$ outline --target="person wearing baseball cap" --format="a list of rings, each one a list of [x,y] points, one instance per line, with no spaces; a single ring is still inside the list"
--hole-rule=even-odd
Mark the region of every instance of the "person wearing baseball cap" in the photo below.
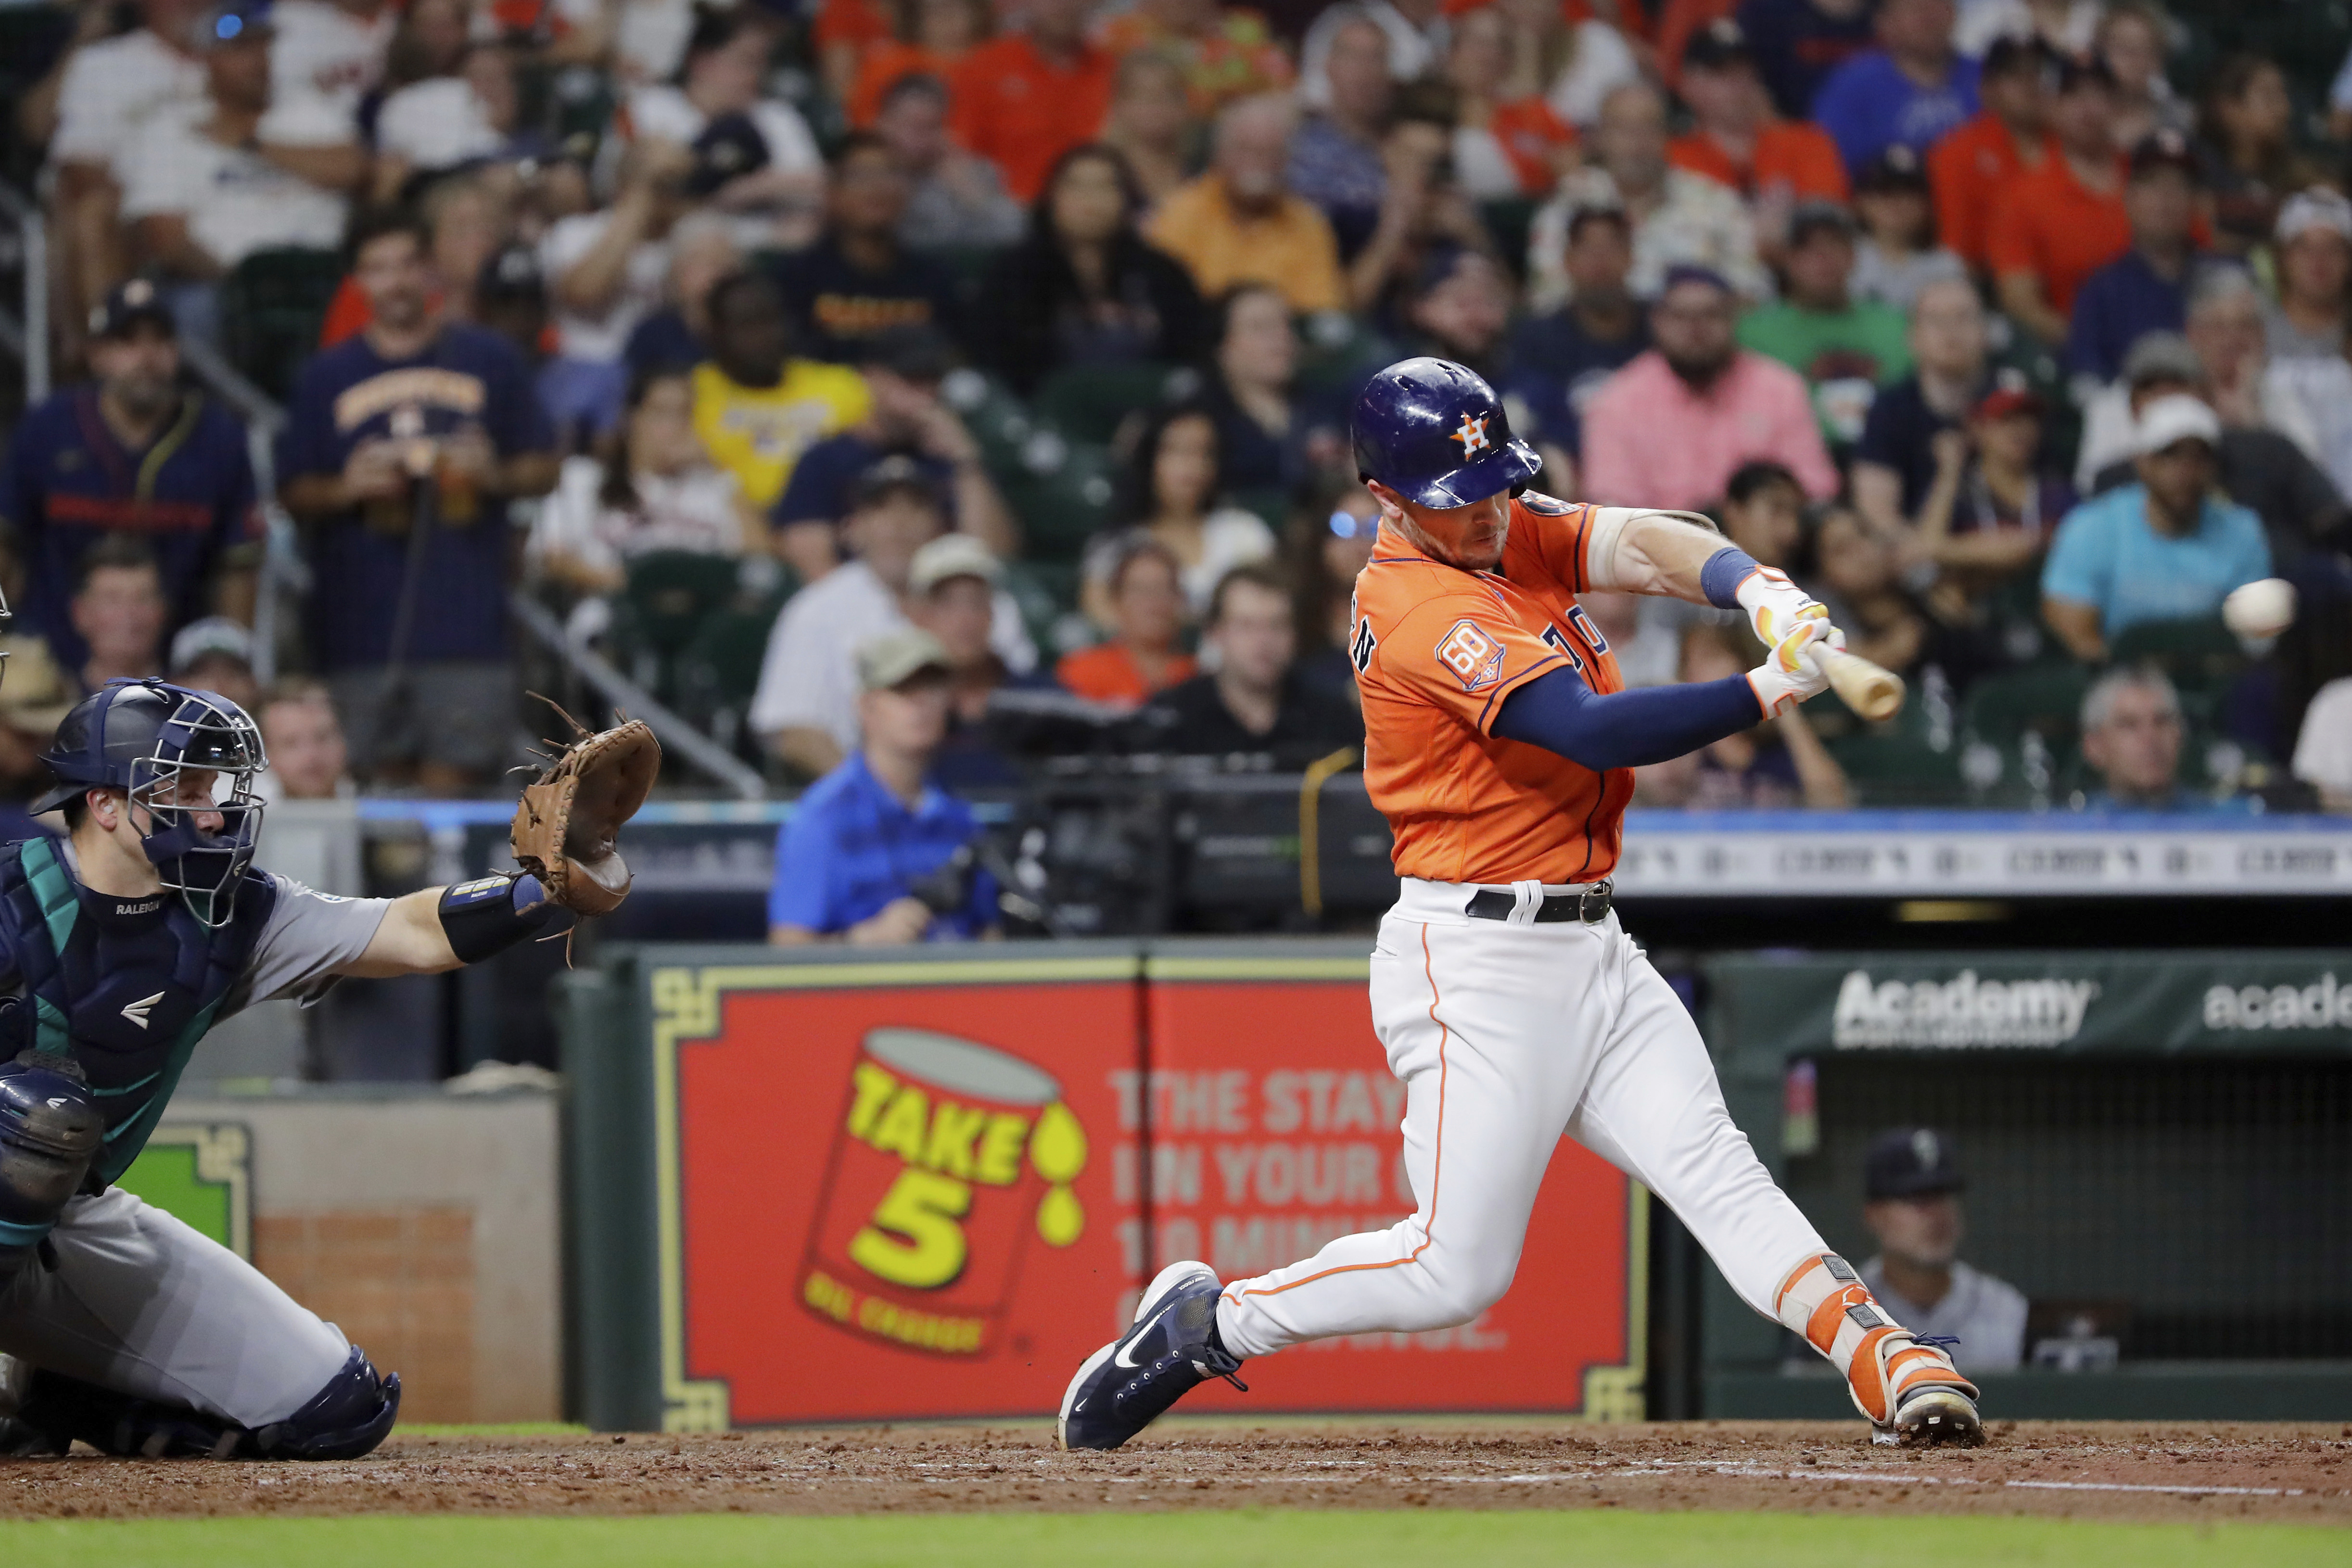
[[[135,279],[114,288],[90,315],[88,356],[95,382],[58,392],[24,413],[0,467],[0,511],[26,574],[15,630],[45,639],[63,668],[79,670],[89,651],[68,614],[81,563],[94,547],[116,533],[133,533],[151,548],[165,597],[167,628],[218,609],[249,620],[260,536],[247,430],[224,404],[182,381],[178,334],[162,289],[151,279]]]
[[[2274,363],[2303,359],[2343,359],[2346,339],[2346,294],[2352,274],[2352,200],[2326,187],[2315,186],[2289,198],[2282,206],[2274,235],[2279,300],[2266,314],[2269,358]]]
[[[1940,570],[1940,579],[1973,599],[1981,598],[2035,564],[2059,521],[2073,508],[2076,497],[2065,479],[2042,467],[2042,451],[2046,406],[2015,372],[2008,372],[1969,409],[1963,431],[1946,431],[1933,439],[1937,473],[1916,518],[1919,535]]]
[[[1933,282],[1968,280],[1967,266],[1956,253],[1938,243],[1928,181],[1921,156],[1906,144],[1891,144],[1858,176],[1853,207],[1860,237],[1849,289],[1856,300],[1878,301],[1908,317],[1921,290]]]
[[[1748,42],[1737,19],[1724,16],[1691,36],[1684,54],[1678,92],[1693,112],[1693,129],[1668,142],[1669,163],[1727,185],[1750,199],[1766,191],[1784,191],[1799,199],[1844,200],[1848,193],[1848,177],[1833,141],[1809,121],[1779,119],[1762,86]]]
[[[1960,1196],[1966,1186],[1952,1136],[1936,1129],[1916,1126],[1889,1129],[1872,1138],[1864,1155],[1864,1222],[1880,1250],[1856,1269],[1874,1297],[1917,1335],[1949,1337],[1954,1363],[1971,1373],[2016,1369],[2022,1362],[2029,1302],[2015,1287],[1959,1259],[1958,1251],[1967,1231]]]
[[[994,610],[1005,573],[998,558],[979,538],[961,531],[941,534],[917,551],[909,572],[907,613],[913,623],[936,637],[946,653],[950,678],[948,731],[934,762],[934,776],[950,792],[1018,784],[1021,774],[994,742],[987,721],[992,700],[998,690],[1055,690],[1053,679],[1040,671],[1014,672],[992,644]]]
[[[770,902],[770,941],[779,946],[832,942],[863,946],[964,940],[992,934],[997,925],[995,879],[970,864],[979,826],[969,805],[944,790],[933,767],[948,730],[952,677],[949,652],[937,637],[918,626],[903,625],[866,639],[855,650],[860,746],[804,793],[779,837]]]
[[[2186,136],[2166,128],[2146,137],[2131,153],[2123,200],[2132,237],[2129,249],[2086,277],[2074,300],[2067,342],[2067,363],[2072,374],[2106,383],[2116,375],[2130,347],[2149,331],[2179,331],[2186,323],[2188,293],[2200,259],[2194,234],[2200,180],[2197,157]]]
[[[1911,368],[1906,324],[1901,313],[1881,301],[1853,300],[1849,288],[1857,253],[1853,218],[1843,205],[1809,201],[1792,213],[1782,263],[1784,287],[1780,300],[1746,313],[1738,326],[1738,342],[1785,364],[1805,377],[1824,438],[1835,447],[1850,447],[1861,437],[1877,387],[1908,374]]]
[[[2111,72],[2097,60],[2062,62],[2056,70],[2050,113],[2051,155],[2001,187],[1985,240],[1984,268],[1993,276],[2001,310],[2044,344],[2063,343],[2070,312],[2084,279],[2129,248],[2132,230],[2122,195],[2128,170],[2114,146],[2114,85]]]
[[[2206,402],[2184,393],[2158,397],[2140,410],[2136,426],[2137,482],[2109,492],[2076,508],[2061,524],[2043,569],[2043,619],[2074,658],[2102,663],[2116,635],[2141,622],[2180,619],[2214,614],[2231,589],[2272,574],[2270,551],[2260,518],[2217,491],[2221,424]]]

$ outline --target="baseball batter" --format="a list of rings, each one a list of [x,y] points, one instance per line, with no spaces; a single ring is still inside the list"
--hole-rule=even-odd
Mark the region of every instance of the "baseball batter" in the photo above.
[[[1129,1331],[1085,1361],[1061,1405],[1058,1438],[1066,1448],[1116,1448],[1203,1380],[1303,1341],[1370,1331],[1416,1331],[1467,1322],[1510,1287],[1541,1178],[1563,1132],[1608,1159],[1671,1206],[1750,1307],[1802,1335],[1845,1376],[1856,1405],[1881,1433],[1907,1443],[1979,1442],[1976,1394],[1945,1352],[1898,1326],[1771,1179],[1729,1117],[1703,1042],[1685,1008],[1610,910],[1632,767],[1674,757],[1748,727],[1826,688],[1811,648],[1843,646],[1822,606],[1692,519],[1635,509],[1583,507],[1522,491],[1540,460],[1515,437],[1492,387],[1462,365],[1421,357],[1376,375],[1353,410],[1356,463],[1383,511],[1372,558],[1357,581],[1351,654],[1364,703],[1367,788],[1391,825],[1402,894],[1383,921],[1370,963],[1371,1012],[1390,1068],[1408,1087],[1402,1148],[1418,1212],[1387,1231],[1341,1237],[1294,1266],[1223,1285],[1203,1262],[1176,1262],[1150,1283]],[[1746,612],[1770,654],[1743,679],[1625,691],[1606,639],[1576,599],[1586,590],[1666,595]]]
[[[649,788],[658,748],[639,724],[571,747],[549,778],[576,785],[586,758],[627,752],[604,786],[551,800],[546,780],[527,788],[515,839],[549,816],[553,835],[527,870],[386,900],[332,898],[251,867],[263,807],[251,788],[267,758],[252,720],[227,699],[157,681],[117,680],[69,710],[44,760],[62,782],[34,808],[65,810],[68,837],[0,846],[0,1445],[5,1454],[62,1453],[78,1438],[112,1456],[345,1458],[373,1450],[395,1423],[401,1387],[344,1337],[230,1251],[115,1185],[155,1129],[194,1047],[215,1022],[259,999],[318,996],[339,977],[433,973],[488,957],[545,927],[559,902],[592,913],[616,904],[627,876],[609,841]],[[585,867],[552,848],[576,816],[603,836]]]

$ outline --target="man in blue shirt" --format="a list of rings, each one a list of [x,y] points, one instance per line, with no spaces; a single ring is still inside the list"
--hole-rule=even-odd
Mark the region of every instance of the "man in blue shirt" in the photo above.
[[[2119,374],[2132,346],[2149,331],[2179,331],[2185,327],[2188,290],[2197,261],[2191,232],[2197,207],[2199,164],[2189,143],[2179,132],[2164,128],[2145,138],[2133,152],[2124,200],[2132,232],[2132,248],[2090,275],[2077,292],[2070,322],[2067,354],[2071,373],[2109,383]]]
[[[1569,219],[1562,267],[1573,289],[1570,303],[1554,311],[1525,320],[1514,332],[1507,359],[1511,368],[1504,390],[1525,400],[1530,413],[1529,438],[1551,442],[1581,459],[1581,409],[1618,369],[1651,346],[1647,315],[1635,301],[1628,285],[1633,260],[1631,222],[1622,208],[1586,205],[1574,209]]]
[[[1737,14],[1738,27],[1748,41],[1757,69],[1780,115],[1790,120],[1811,119],[1814,99],[1825,79],[1844,62],[1872,47],[1873,21],[1869,0],[1743,0]]]
[[[897,454],[909,458],[950,505],[950,526],[972,534],[1002,557],[1018,553],[1018,526],[982,462],[980,446],[956,412],[941,399],[940,386],[956,362],[950,340],[935,329],[916,325],[877,335],[863,344],[857,359],[872,399],[870,413],[862,423],[815,442],[803,453],[769,518],[782,554],[793,561],[840,551],[837,531],[852,511],[861,480],[883,459]],[[807,532],[809,539],[786,541],[794,531]]]
[[[964,940],[996,934],[998,890],[994,878],[973,863],[970,847],[980,830],[970,808],[940,789],[932,769],[949,726],[951,679],[948,652],[931,633],[905,626],[868,640],[857,648],[862,747],[803,794],[780,836],[770,901],[770,941],[777,946],[827,942],[870,945]]]
[[[448,795],[472,794],[507,763],[517,699],[508,637],[509,500],[551,489],[559,459],[526,363],[508,342],[475,325],[442,321],[434,310],[427,234],[415,217],[394,214],[362,225],[353,243],[353,273],[372,309],[363,332],[310,360],[299,377],[279,452],[282,500],[311,529],[313,650],[336,697],[356,772]]]
[[[2248,809],[2244,797],[2218,798],[2184,789],[2178,775],[2185,735],[2179,698],[2170,680],[2154,668],[2118,668],[2106,673],[2086,692],[2081,711],[2082,750],[2085,762],[2099,776],[2105,788],[2087,796],[2081,808],[2095,812],[2242,813]]]
[[[208,590],[215,608],[249,624],[261,539],[246,428],[205,394],[182,386],[176,330],[157,288],[136,279],[117,288],[93,314],[89,355],[98,380],[58,394],[27,412],[15,431],[0,477],[0,513],[27,578],[19,605],[20,629],[42,636],[63,668],[79,671],[90,654],[68,613],[82,562],[95,545],[119,533],[135,538],[152,554],[167,604],[164,634],[205,614]]]
[[[1900,143],[1924,157],[1932,144],[1978,113],[1978,64],[1956,53],[1951,42],[1955,14],[1953,0],[1885,0],[1876,16],[1877,48],[1859,54],[1838,68],[1822,86],[1812,103],[1811,116],[1835,141],[1852,175],[1858,179],[1889,145]]]
[[[2044,566],[2042,617],[2071,653],[2088,662],[2104,662],[2115,636],[2137,623],[2210,616],[2231,589],[2271,574],[2270,555],[2262,523],[2254,513],[2224,499],[2216,489],[2221,426],[2211,409],[2194,396],[2178,394],[2158,398],[2142,411],[2137,421],[2137,481],[2076,507],[2061,523]]]

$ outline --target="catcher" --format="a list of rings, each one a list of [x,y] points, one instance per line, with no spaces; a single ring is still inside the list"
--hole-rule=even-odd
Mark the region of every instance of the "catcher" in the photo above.
[[[59,781],[34,810],[63,808],[68,837],[0,846],[0,1452],[54,1455],[78,1438],[112,1456],[347,1458],[369,1453],[394,1426],[400,1383],[238,1257],[114,1185],[154,1130],[195,1045],[215,1023],[258,999],[316,999],[339,979],[438,973],[486,958],[542,931],[562,906],[584,916],[610,912],[630,888],[615,834],[645,801],[659,767],[659,745],[642,722],[581,738],[525,789],[511,837],[520,871],[387,900],[333,899],[251,865],[263,810],[252,785],[267,763],[257,729],[233,701],[159,680],[115,681],[70,710],[44,758]]]

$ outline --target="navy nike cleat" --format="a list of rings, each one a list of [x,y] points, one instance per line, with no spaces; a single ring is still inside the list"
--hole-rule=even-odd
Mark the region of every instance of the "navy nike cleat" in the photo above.
[[[1086,1359],[1066,1392],[1057,1426],[1057,1446],[1065,1449],[1115,1449],[1146,1427],[1187,1392],[1210,1377],[1221,1377],[1247,1391],[1235,1375],[1242,1363],[1217,1342],[1215,1325],[1220,1282],[1206,1264],[1190,1259],[1163,1268],[1144,1292],[1129,1332]]]

